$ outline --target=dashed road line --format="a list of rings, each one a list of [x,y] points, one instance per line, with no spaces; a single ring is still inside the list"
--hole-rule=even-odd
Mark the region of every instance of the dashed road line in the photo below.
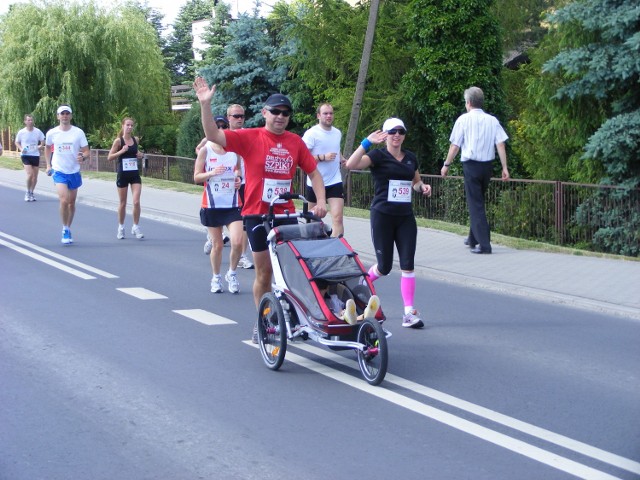
[[[165,299],[169,298],[163,295],[141,287],[131,287],[127,288],[117,288],[117,290],[134,297],[143,300],[150,300]]]
[[[199,309],[191,309],[187,310],[173,310],[173,312],[188,318],[209,326],[218,325],[237,324],[237,322],[205,310]]]

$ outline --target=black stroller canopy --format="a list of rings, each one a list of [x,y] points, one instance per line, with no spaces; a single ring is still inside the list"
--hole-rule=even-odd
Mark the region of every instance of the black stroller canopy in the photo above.
[[[335,282],[339,282],[351,278],[360,276],[364,273],[355,259],[355,253],[341,242],[339,238],[329,238],[320,240],[295,240],[291,242],[309,268],[312,278],[317,278]]]

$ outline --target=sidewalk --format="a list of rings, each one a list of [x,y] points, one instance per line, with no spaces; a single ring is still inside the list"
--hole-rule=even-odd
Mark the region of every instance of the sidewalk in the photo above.
[[[464,245],[462,236],[426,228],[419,228],[416,260],[416,274],[427,278],[510,294],[521,295],[544,301],[629,317],[640,320],[640,262],[512,249],[493,243],[493,255],[472,255]],[[204,233],[199,220],[199,205],[200,195],[163,190],[142,186],[142,217],[172,223]],[[84,178],[78,196],[78,203],[116,211],[117,197],[115,181],[107,181]],[[345,218],[345,235],[367,266],[375,260],[371,242],[368,219]],[[0,185],[17,189],[15,201],[23,201],[25,175],[22,170],[9,170],[0,168]],[[52,180],[42,173],[35,191],[36,196],[56,196]]]

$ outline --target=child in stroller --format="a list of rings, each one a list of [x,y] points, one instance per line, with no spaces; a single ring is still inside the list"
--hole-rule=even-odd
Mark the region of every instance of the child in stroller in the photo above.
[[[367,306],[362,314],[358,315],[356,304],[350,293],[345,285],[341,283],[335,284],[330,292],[328,282],[321,279],[316,279],[316,284],[324,301],[337,318],[339,318],[351,325],[355,325],[359,321],[369,318],[375,318],[377,312],[380,307],[380,302],[377,295],[372,295],[367,302]]]

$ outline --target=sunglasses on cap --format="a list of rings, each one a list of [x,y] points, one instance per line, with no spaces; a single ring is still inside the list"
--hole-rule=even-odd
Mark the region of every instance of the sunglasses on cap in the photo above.
[[[402,128],[398,128],[396,129],[392,129],[387,132],[390,135],[396,135],[394,134],[404,135],[406,134],[406,130]]]
[[[230,116],[237,119],[244,118],[245,118],[245,114],[234,114],[230,115]]]
[[[275,116],[281,115],[285,117],[289,117],[292,113],[292,111],[288,109],[284,110],[279,109],[275,108],[266,108],[266,110],[273,114]]]

